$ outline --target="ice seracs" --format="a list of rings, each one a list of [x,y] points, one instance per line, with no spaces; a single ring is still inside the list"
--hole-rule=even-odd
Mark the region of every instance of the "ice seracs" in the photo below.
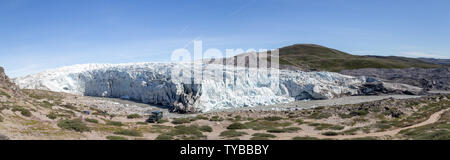
[[[22,88],[47,90],[89,96],[124,98],[146,103],[169,106],[173,112],[203,112],[218,109],[224,109],[236,107],[250,107],[260,105],[270,105],[291,102],[295,100],[310,99],[326,99],[338,97],[345,95],[353,95],[360,94],[360,88],[367,80],[363,77],[357,78],[329,72],[309,72],[278,70],[261,70],[253,68],[232,67],[212,64],[189,70],[193,63],[131,63],[127,64],[89,64],[69,66],[23,77],[13,80]],[[201,73],[201,80],[197,79],[195,83],[186,83],[186,79],[190,79],[190,72]]]

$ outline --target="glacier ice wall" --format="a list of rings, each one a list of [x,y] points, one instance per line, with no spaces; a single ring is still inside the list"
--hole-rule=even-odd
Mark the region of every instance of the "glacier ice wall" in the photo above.
[[[209,64],[199,68],[194,68],[195,73],[201,73],[201,78],[195,81],[199,83],[184,83],[190,78],[192,63],[130,63],[128,64],[89,64],[69,66],[23,77],[14,80],[21,88],[32,89],[38,89],[69,93],[88,96],[93,96],[125,98],[152,104],[169,106],[173,112],[202,112],[219,109],[224,109],[236,107],[249,107],[261,105],[270,105],[290,102],[295,100],[310,99],[326,99],[338,97],[344,95],[353,95],[358,94],[358,89],[365,81],[364,77],[359,78],[328,72],[308,72],[277,70],[260,70],[252,68],[243,68]]]

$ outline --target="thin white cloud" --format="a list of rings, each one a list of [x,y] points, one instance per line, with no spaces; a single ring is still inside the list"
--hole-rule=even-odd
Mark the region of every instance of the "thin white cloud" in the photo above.
[[[438,58],[443,59],[450,58],[447,56],[445,56],[433,54],[421,52],[405,52],[401,55],[409,56],[410,57],[414,57],[429,58]]]

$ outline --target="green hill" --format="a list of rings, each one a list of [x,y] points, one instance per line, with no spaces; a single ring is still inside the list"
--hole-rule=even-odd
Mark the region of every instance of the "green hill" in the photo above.
[[[353,55],[335,49],[329,48],[323,46],[311,44],[298,44],[281,48],[280,49],[280,64],[285,65],[290,65],[295,66],[302,69],[311,70],[323,70],[327,71],[338,72],[342,70],[354,69],[369,68],[409,68],[413,67],[420,68],[434,68],[443,67],[442,65],[434,64],[423,61],[418,59],[402,57],[390,56],[385,57],[381,56],[361,56]]]

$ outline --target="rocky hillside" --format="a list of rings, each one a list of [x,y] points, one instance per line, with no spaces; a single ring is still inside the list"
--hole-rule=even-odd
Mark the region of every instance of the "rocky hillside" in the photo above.
[[[13,83],[5,73],[4,70],[4,68],[0,67],[0,102],[6,101],[6,98],[16,97],[20,95],[22,95],[21,94],[18,87]]]
[[[449,66],[450,68],[450,59],[442,59],[426,58],[417,58],[423,61],[436,64]]]
[[[322,46],[310,44],[298,44],[294,45],[285,47],[279,49],[280,55],[280,64],[289,65],[295,66],[301,69],[312,70],[322,70],[336,72],[343,70],[367,68],[409,68],[413,67],[422,68],[431,68],[442,67],[439,65],[430,63],[419,60],[418,59],[402,57],[397,57],[389,56],[391,57],[373,56],[361,56],[353,55],[335,49],[329,48]]]
[[[450,90],[450,68],[445,68],[425,69],[419,68],[397,69],[375,69],[370,69],[346,70],[341,72],[342,74],[356,76],[369,76],[379,78],[389,82],[403,83],[423,88],[427,90]]]
[[[281,69],[312,71],[324,71],[339,72],[342,70],[347,70],[367,68],[385,68],[389,69],[396,68],[409,68],[413,67],[418,68],[436,68],[447,67],[443,65],[424,61],[419,59],[393,56],[358,56],[334,49],[314,44],[298,44],[285,47],[279,49],[279,60]],[[256,59],[256,53],[244,53],[231,58],[227,60],[228,66],[231,63],[236,63],[237,66],[242,66],[249,65],[248,62],[235,62],[233,58],[238,57],[240,58],[245,57]],[[269,55],[268,62],[273,57]],[[213,63],[223,63],[219,60]],[[247,63],[245,64],[239,64],[241,63]]]

